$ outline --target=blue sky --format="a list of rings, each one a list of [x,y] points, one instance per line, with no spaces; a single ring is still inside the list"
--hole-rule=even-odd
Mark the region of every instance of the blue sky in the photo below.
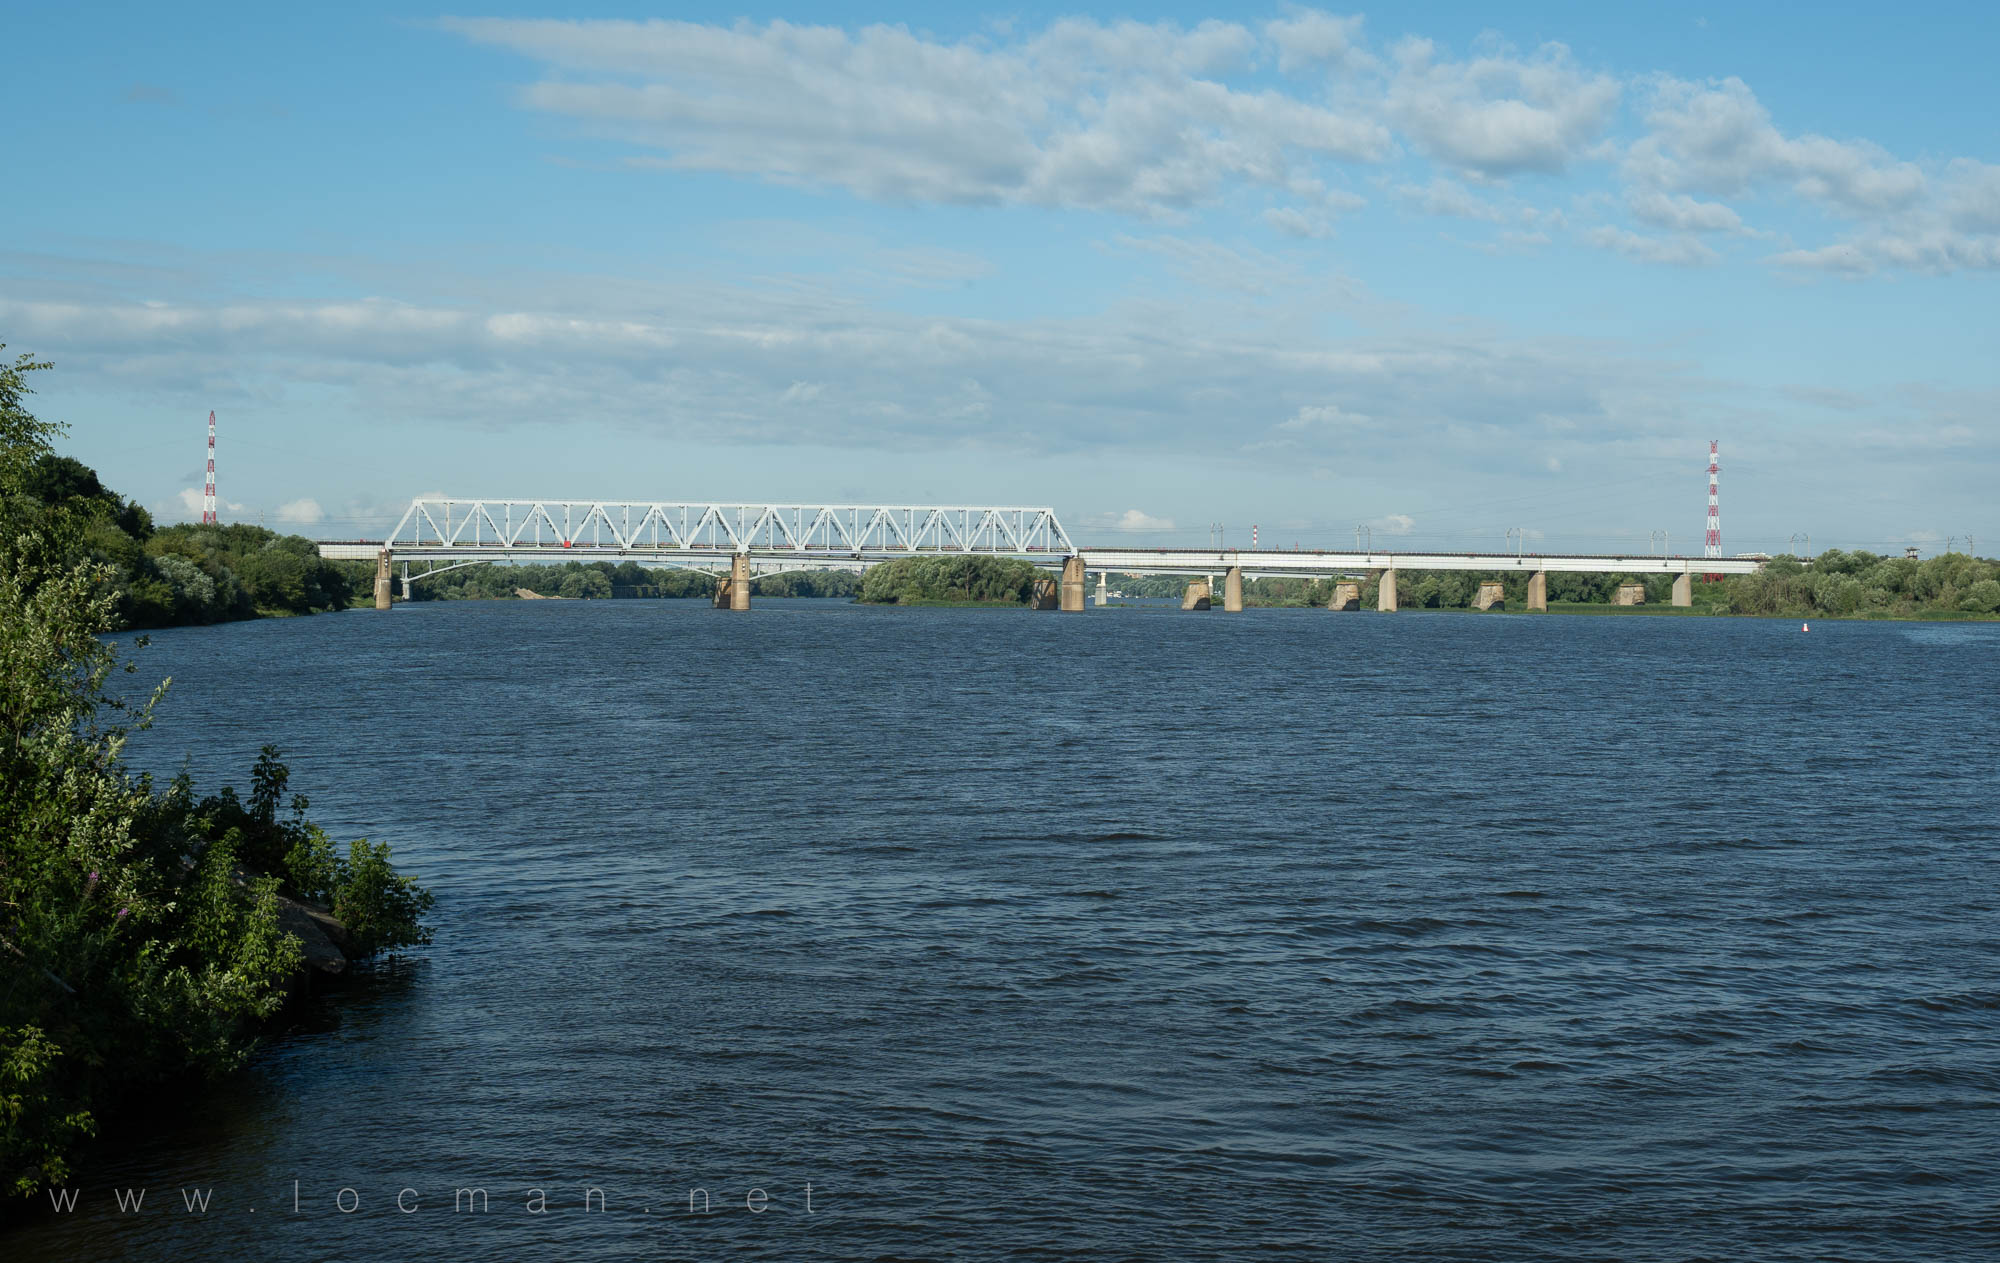
[[[72,426],[70,448],[164,517],[184,516],[200,490],[203,422],[218,412],[225,514],[329,536],[381,533],[412,494],[1054,504],[1076,537],[1196,545],[1216,520],[1273,543],[1340,546],[1365,522],[1379,545],[1500,548],[1514,526],[1553,549],[1699,543],[1707,439],[1722,440],[1725,547],[1776,551],[1808,531],[1815,547],[2000,542],[1996,274],[2000,269],[2000,151],[1991,5],[1760,7],[1408,4],[1382,11],[1162,6],[1141,10],[489,6],[445,12],[361,3],[338,7],[52,6],[13,17],[0,106],[18,124],[0,231],[0,341],[55,361],[37,407]]]

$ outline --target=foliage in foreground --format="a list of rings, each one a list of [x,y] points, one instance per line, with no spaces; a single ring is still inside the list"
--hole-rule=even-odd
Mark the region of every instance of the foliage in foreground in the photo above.
[[[259,761],[247,805],[229,791],[197,802],[185,776],[162,792],[119,761],[129,734],[148,725],[167,685],[134,702],[110,687],[113,673],[134,670],[101,635],[115,625],[122,596],[118,568],[92,556],[88,540],[96,509],[31,497],[23,488],[57,430],[25,411],[26,374],[40,367],[25,360],[0,365],[0,1185],[19,1195],[70,1178],[76,1155],[106,1109],[145,1086],[187,1075],[216,1076],[240,1066],[301,967],[300,943],[279,928],[279,899],[285,891],[347,911],[365,948],[425,941],[430,896],[389,866],[387,848],[356,842],[344,859],[305,817],[302,798],[284,820],[276,810],[287,776],[273,749]]]

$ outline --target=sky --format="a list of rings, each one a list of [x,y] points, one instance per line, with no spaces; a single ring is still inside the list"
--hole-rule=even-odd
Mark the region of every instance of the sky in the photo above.
[[[1417,548],[1595,550],[1699,552],[1711,438],[1720,442],[1724,552],[2000,546],[2000,79],[2000,12],[1991,5],[1404,4],[1378,10],[1161,5],[1141,10],[827,5],[425,9],[357,0],[340,6],[46,5],[12,14],[0,110],[12,122],[0,216],[0,341],[57,365],[37,378],[37,415],[69,424],[66,448],[166,521],[199,515],[207,413],[216,412],[222,516],[329,538],[380,537],[413,496],[1053,506],[1078,542],[1204,546],[1219,523],[1232,544]]]

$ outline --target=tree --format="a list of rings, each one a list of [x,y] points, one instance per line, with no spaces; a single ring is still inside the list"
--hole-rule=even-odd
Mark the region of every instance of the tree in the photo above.
[[[606,599],[612,597],[611,581],[601,570],[579,568],[564,576],[559,585],[558,594],[563,597],[574,599]]]

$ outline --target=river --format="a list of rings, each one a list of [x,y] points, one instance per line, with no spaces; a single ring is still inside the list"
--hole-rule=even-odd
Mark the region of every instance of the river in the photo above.
[[[746,616],[683,601],[440,603],[159,633],[139,662],[176,682],[159,725],[133,744],[135,766],[243,786],[259,745],[275,741],[331,832],[383,841],[438,894],[436,942],[325,1006],[238,1079],[108,1146],[73,1212],[27,1225],[3,1241],[9,1259],[806,1258],[1958,1258],[2000,1248],[1999,626],[1680,618],[1094,609],[1081,616],[767,600]],[[119,1213],[113,1188],[147,1188],[142,1211]]]

